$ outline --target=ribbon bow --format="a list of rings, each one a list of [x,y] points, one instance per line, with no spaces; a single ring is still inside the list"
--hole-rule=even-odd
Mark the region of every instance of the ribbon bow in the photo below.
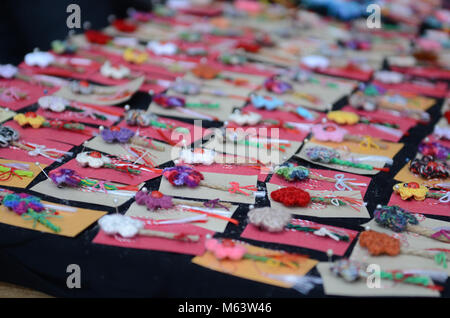
[[[252,185],[244,186],[239,186],[241,185],[237,182],[230,182],[231,187],[228,189],[229,193],[233,194],[238,192],[243,194],[247,196],[251,195],[247,193],[242,190],[242,189],[252,191],[257,191],[257,189],[256,187]]]
[[[205,207],[213,209],[217,207],[223,208],[227,210],[228,212],[229,208],[219,203],[219,199],[213,199],[215,200],[210,200],[206,202],[203,203],[203,204]]]
[[[44,145],[40,145],[29,143],[27,144],[35,149],[33,149],[27,153],[31,156],[38,156],[40,155],[48,159],[54,160],[61,163],[62,159],[61,158],[57,158],[51,157],[48,153],[52,152],[53,153],[65,155],[70,155],[70,156],[74,153],[59,150],[51,148],[48,148]]]
[[[313,234],[319,236],[323,236],[321,237],[327,236],[333,239],[333,240],[338,241],[340,240],[339,237],[334,234],[327,229],[323,227],[321,227],[321,228],[313,232]]]
[[[343,174],[336,174],[334,177],[336,181],[335,186],[335,188],[339,191],[343,191],[347,190],[350,191],[354,190],[348,185],[349,184],[355,186],[366,186],[366,184],[364,183],[357,183],[349,182],[348,181],[357,180],[354,178],[345,178],[345,175]],[[348,184],[347,183],[345,182],[348,182]]]

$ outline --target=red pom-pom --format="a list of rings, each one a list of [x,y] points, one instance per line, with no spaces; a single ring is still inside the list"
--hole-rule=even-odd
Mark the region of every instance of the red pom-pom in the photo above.
[[[99,31],[92,30],[88,30],[85,32],[85,36],[87,40],[91,43],[99,44],[103,45],[106,44],[112,40],[112,37],[111,37],[104,33]]]
[[[286,187],[275,191],[271,193],[271,197],[274,201],[279,202],[287,206],[295,206],[304,207],[308,205],[311,199],[309,193],[301,189],[292,186],[290,187]]]

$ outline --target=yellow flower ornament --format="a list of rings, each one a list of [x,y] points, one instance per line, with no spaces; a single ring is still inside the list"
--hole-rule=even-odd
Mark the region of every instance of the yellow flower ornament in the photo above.
[[[17,114],[13,119],[21,126],[25,126],[29,124],[32,127],[36,129],[41,127],[46,121],[45,117],[40,116],[33,112],[28,112],[24,114]]]
[[[359,122],[360,118],[357,114],[351,112],[341,111],[332,111],[327,114],[327,118],[332,121],[337,123],[338,124],[343,125],[347,124],[348,125],[353,125]]]
[[[409,183],[399,183],[395,185],[394,184],[393,190],[400,195],[402,200],[406,200],[411,198],[412,196],[416,200],[421,201],[425,200],[426,197],[429,189],[415,182],[411,182]]]

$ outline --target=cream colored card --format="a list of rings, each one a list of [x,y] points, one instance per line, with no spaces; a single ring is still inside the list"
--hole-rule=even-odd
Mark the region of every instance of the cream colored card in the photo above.
[[[155,211],[149,211],[145,205],[138,205],[135,201],[133,203],[125,214],[129,216],[135,217],[144,218],[155,220],[172,220],[190,217],[194,216],[199,214],[191,212],[174,209],[159,209]],[[207,223],[191,223],[194,225],[216,232],[224,232],[228,224],[228,221],[218,218],[208,216]],[[174,199],[173,202],[175,205],[181,203],[185,205],[189,202],[194,202],[198,203],[198,201],[180,200]],[[232,213],[237,210],[238,206],[234,205],[228,210]]]
[[[110,207],[116,207],[121,205],[135,196],[133,195],[120,195],[108,193],[100,192],[86,192],[79,189],[66,187],[62,188],[58,188],[54,183],[46,179],[46,180],[37,184],[30,189],[36,192],[56,198],[64,200],[76,201],[107,206]],[[118,184],[110,183],[109,184],[117,185]]]
[[[140,24],[137,30],[131,34],[131,36],[136,38],[142,41],[146,41],[155,40],[165,41],[172,36],[173,36],[173,32],[172,28],[163,27],[155,24]],[[130,34],[130,33],[123,32],[118,30],[113,26],[109,26],[105,28],[102,31],[111,36],[118,37],[130,37]]]
[[[255,203],[255,199],[254,192],[243,190],[245,192],[250,195],[246,195],[239,193],[231,193],[226,190],[211,189],[210,187],[200,186],[196,188],[190,188],[185,186],[179,187],[171,185],[163,176],[160,186],[159,191],[167,195],[179,197],[195,198],[202,199],[213,200],[218,198],[222,201],[251,204]],[[257,187],[257,175],[238,175],[201,172],[204,176],[204,183],[225,188],[231,188],[230,182],[238,182],[241,187],[250,186]]]
[[[284,209],[295,215],[329,218],[370,218],[370,214],[364,204],[358,209],[356,210],[350,206],[340,206],[316,204],[312,203],[307,207],[289,207],[285,206],[281,203],[275,201],[269,196],[272,192],[284,187],[275,184],[267,183],[266,186],[271,207],[279,209]],[[346,197],[358,200],[363,204],[363,199],[360,191],[320,191],[306,190],[312,197],[323,197],[327,195],[332,195]]]
[[[436,263],[434,259],[422,257],[401,254],[396,256],[371,256],[365,248],[361,248],[358,241],[354,248],[350,257],[351,259],[371,264],[379,264],[383,269],[383,267],[402,270],[426,270],[443,271],[450,275],[450,266],[447,266],[446,269]],[[396,233],[389,229],[380,226],[373,220],[362,226],[370,226],[370,229],[379,232],[385,233],[401,240],[402,247],[413,249],[421,250],[433,248],[439,249],[448,249],[450,244],[413,233],[408,232]],[[421,226],[431,228],[439,228],[443,227],[450,228],[450,223],[429,218],[426,218],[418,224]],[[447,258],[447,265],[449,265],[449,260]]]
[[[317,162],[310,160],[306,154],[309,148],[320,146],[324,147],[324,146],[317,144],[313,142],[307,142],[301,150],[296,156],[309,162],[322,166],[351,173],[366,175],[374,175],[378,173],[378,170],[369,170],[351,167],[344,166],[336,164],[328,163],[323,163]],[[350,160],[352,156],[354,158],[359,158],[366,157],[366,155],[354,153],[350,153],[350,154],[339,149],[335,150],[342,155],[340,159],[345,160]],[[364,160],[363,164],[367,164],[375,167],[380,168],[384,167],[384,162],[380,161],[374,161]],[[329,146],[325,148],[330,148]]]
[[[45,226],[37,222],[34,228],[32,220],[26,220],[4,206],[5,205],[0,206],[0,223],[2,223],[33,230],[71,237],[75,237],[86,228],[96,221],[101,217],[108,213],[106,212],[86,209],[71,207],[69,207],[75,211],[71,212],[67,212],[63,210],[59,210],[58,207],[67,208],[67,206],[56,204],[52,202],[42,201],[42,203],[53,205],[55,210],[57,210],[60,217],[54,217],[47,219],[53,224],[60,227],[61,231],[57,233]]]
[[[219,104],[219,108],[188,108],[184,107],[183,110],[176,108],[167,108],[160,106],[154,102],[151,103],[148,110],[158,115],[176,117],[195,119],[204,119],[211,120],[226,121],[234,108],[239,108],[245,105],[245,101],[244,100],[208,95],[185,96],[169,90],[167,93],[168,96],[175,96],[184,98],[186,102],[195,104],[200,103],[206,103]]]
[[[322,278],[325,294],[339,296],[355,296],[359,297],[370,296],[375,296],[384,297],[393,296],[440,297],[440,292],[423,287],[410,284],[396,283],[395,284],[390,281],[386,281],[382,280],[380,283],[381,288],[369,288],[367,284],[367,280],[363,278],[361,280],[354,282],[348,282],[343,279],[332,274],[330,270],[331,263],[325,262],[321,262],[316,266]],[[395,268],[383,268],[386,270],[395,270]]]
[[[4,122],[14,117],[17,114],[13,111],[9,110],[2,107],[0,107],[0,122]]]
[[[262,89],[256,93],[266,96],[267,95],[295,105],[309,108],[315,110],[323,111],[330,110],[335,103],[345,96],[350,94],[355,87],[356,82],[350,81],[337,80],[326,76],[314,75],[314,78],[322,83],[313,83],[309,82],[303,83],[299,83],[291,81],[287,81],[292,85],[294,93],[274,94]],[[309,99],[296,96],[295,93],[308,94],[318,99],[317,103],[309,100]],[[330,87],[325,84],[326,82],[335,83],[336,87]]]
[[[131,155],[125,148],[123,145],[116,143],[106,143],[101,136],[96,136],[91,140],[86,143],[86,147],[90,148],[94,150],[112,155],[118,157],[123,156],[127,156]],[[164,151],[159,151],[154,149],[148,148],[144,148],[147,150],[150,157],[153,161],[155,166],[158,166],[174,159],[174,154],[179,154],[179,149],[178,151],[174,150],[172,146],[153,140],[152,142],[157,146],[164,147]],[[140,159],[136,162],[142,164],[145,162],[141,159],[137,158],[135,159]]]
[[[229,142],[224,144],[218,141],[217,137],[213,137],[211,140],[205,143],[204,147],[208,149],[214,149],[216,152],[229,154],[252,159],[256,159],[265,164],[273,164],[278,165],[290,159],[298,150],[302,144],[301,142],[289,141],[290,146],[286,148],[285,152],[274,150],[270,150],[265,148],[261,148],[243,145],[236,144]]]
[[[122,103],[128,101],[132,97],[134,93],[138,91],[140,87],[143,83],[145,78],[144,77],[140,77],[125,84],[116,86],[103,86],[91,84],[94,89],[95,93],[91,94],[81,94],[75,93],[67,86],[62,87],[60,90],[55,93],[55,96],[59,96],[69,100],[76,101],[82,103],[104,106],[114,105]]]

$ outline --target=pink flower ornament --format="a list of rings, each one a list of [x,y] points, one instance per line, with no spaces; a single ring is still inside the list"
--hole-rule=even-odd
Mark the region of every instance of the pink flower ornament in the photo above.
[[[344,140],[344,136],[346,135],[347,131],[344,129],[335,124],[331,123],[326,123],[324,124],[317,124],[312,127],[312,132],[315,138],[320,141],[324,141],[341,142]]]

